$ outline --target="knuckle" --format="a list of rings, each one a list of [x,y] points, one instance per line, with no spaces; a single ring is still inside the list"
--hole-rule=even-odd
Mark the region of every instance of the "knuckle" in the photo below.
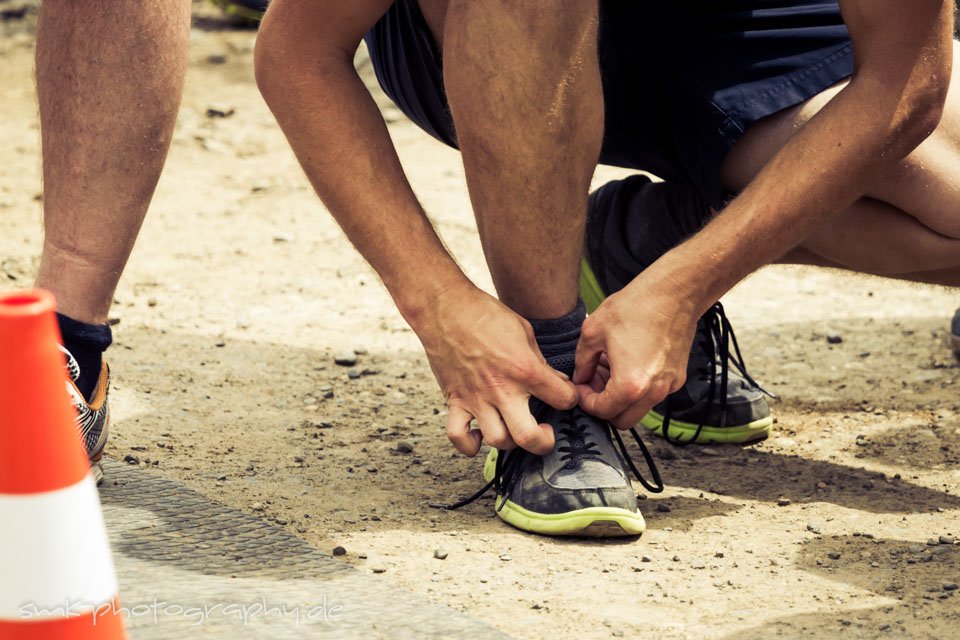
[[[514,364],[513,371],[514,377],[519,381],[525,383],[531,383],[537,381],[539,378],[537,364],[531,360],[522,360]]]
[[[595,315],[592,315],[584,321],[581,327],[581,335],[580,337],[581,341],[592,342],[596,340],[599,336],[600,330],[600,326]]]
[[[630,401],[635,401],[645,396],[649,391],[651,382],[648,378],[640,376],[628,377],[623,383],[621,388],[623,397]]]

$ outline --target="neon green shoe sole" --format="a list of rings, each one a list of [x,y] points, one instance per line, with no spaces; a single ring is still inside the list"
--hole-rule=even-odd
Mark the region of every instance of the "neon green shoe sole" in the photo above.
[[[498,496],[496,500],[496,513],[503,521],[523,531],[552,536],[611,537],[639,536],[646,530],[645,521],[639,510],[634,512],[624,509],[609,507],[591,507],[560,514],[544,514],[531,511],[520,506],[509,500],[503,505],[505,498]],[[492,449],[486,459],[483,472],[485,481],[489,482],[494,478],[498,449]]]
[[[716,427],[707,425],[703,427],[697,440],[697,444],[740,444],[764,439],[768,437],[773,425],[773,420],[770,416],[747,424],[727,427]],[[690,440],[696,432],[698,425],[671,419],[669,426],[670,439],[686,442]],[[662,436],[663,415],[651,410],[641,421],[641,425],[648,430]]]
[[[227,14],[236,16],[254,22],[260,22],[263,18],[264,12],[232,3],[227,0],[211,0],[212,3],[216,5]]]

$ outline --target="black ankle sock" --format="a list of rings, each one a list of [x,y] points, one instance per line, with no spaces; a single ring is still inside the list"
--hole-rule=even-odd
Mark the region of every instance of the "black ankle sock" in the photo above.
[[[586,309],[582,300],[578,300],[576,308],[568,314],[559,318],[546,320],[538,319],[529,320],[533,328],[537,343],[543,355],[551,366],[569,376],[573,374],[576,348],[580,336],[581,328],[586,316]]]
[[[101,370],[103,353],[112,344],[112,333],[108,324],[99,325],[80,322],[58,313],[57,317],[64,347],[68,350],[77,362],[80,372],[79,378],[76,382],[78,389],[89,402],[97,386]]]

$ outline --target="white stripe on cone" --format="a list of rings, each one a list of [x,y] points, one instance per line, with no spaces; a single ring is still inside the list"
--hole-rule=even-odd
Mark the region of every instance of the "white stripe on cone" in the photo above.
[[[18,620],[61,617],[86,613],[116,597],[118,586],[96,487],[91,474],[83,480],[65,489],[42,493],[17,495],[0,494],[0,619]]]

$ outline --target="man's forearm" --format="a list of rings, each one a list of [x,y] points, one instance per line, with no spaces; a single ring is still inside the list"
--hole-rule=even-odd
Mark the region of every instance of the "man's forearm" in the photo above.
[[[286,36],[284,43],[266,42],[258,46],[258,82],[313,186],[354,245],[376,270],[408,321],[416,317],[425,303],[448,288],[467,284],[467,279],[443,246],[409,186],[384,123],[373,100],[354,69],[349,55]],[[291,60],[308,62],[291,64]]]
[[[906,156],[931,132],[939,117],[937,98],[930,99],[929,86],[917,89],[914,73],[907,70],[900,79],[896,73],[876,73],[870,67],[846,87],[777,154],[744,192],[696,236],[666,255],[654,268],[667,285],[689,296],[691,304],[701,312],[752,271],[779,258],[810,236],[824,220],[848,207],[865,193],[871,179]],[[931,34],[930,45],[923,52],[923,63],[936,70],[941,78],[949,78],[949,62],[952,50],[948,26],[939,34]]]

